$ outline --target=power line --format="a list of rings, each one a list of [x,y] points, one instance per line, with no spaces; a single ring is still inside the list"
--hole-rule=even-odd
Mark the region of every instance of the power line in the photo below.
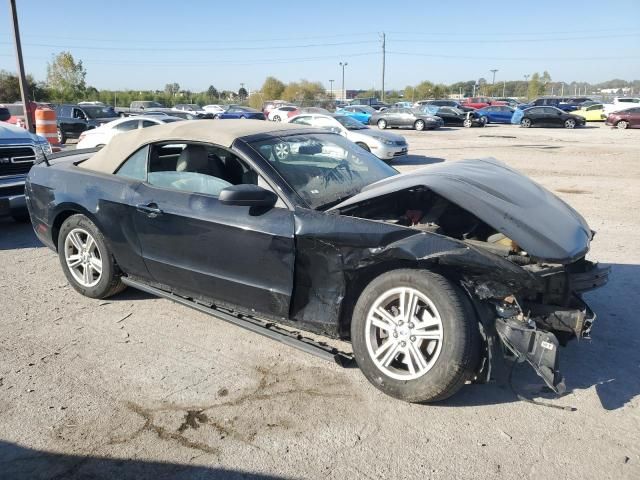
[[[583,57],[501,57],[458,56],[452,55],[425,54],[410,52],[387,51],[387,53],[397,55],[415,56],[435,58],[452,59],[483,60],[525,61],[574,61],[597,60],[614,60],[633,59],[640,58],[640,55],[628,56],[605,56]]]
[[[640,33],[634,33],[632,34],[600,35],[594,35],[578,37],[561,37],[518,39],[493,39],[489,40],[477,39],[463,40],[449,39],[445,40],[441,39],[430,40],[412,39],[392,39],[393,42],[405,43],[409,43],[459,44],[464,44],[509,43],[534,43],[551,42],[573,40],[595,40],[615,38],[640,37]]]
[[[236,47],[229,47],[181,48],[162,48],[162,52],[170,51],[185,52],[208,51],[244,51],[267,50],[292,49],[301,48],[328,47],[377,43],[374,39],[370,41],[360,41],[310,44],[290,45],[268,46]],[[76,45],[59,45],[32,43],[26,43],[25,45],[33,47],[38,47],[59,48],[67,50],[72,49],[84,50],[129,51],[151,51],[158,52],[158,47],[142,47],[130,46],[116,47],[98,46]],[[2,44],[7,42],[0,42]]]

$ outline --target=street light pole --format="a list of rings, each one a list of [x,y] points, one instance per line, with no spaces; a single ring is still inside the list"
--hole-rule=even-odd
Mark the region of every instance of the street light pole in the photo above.
[[[339,62],[339,64],[342,68],[342,101],[345,102],[346,100],[345,81],[345,68],[348,64],[348,62]]]
[[[497,69],[491,69],[490,72],[492,72],[493,76],[492,81],[492,85],[495,85],[495,75],[497,71],[500,71]]]
[[[333,84],[334,80],[332,79],[329,80],[330,84],[330,97],[333,98]]]
[[[9,0],[9,5],[12,18],[14,37],[17,62],[19,84],[24,111],[25,120],[28,131],[33,132],[33,127],[31,117],[29,110],[29,91],[25,73],[24,66],[18,22],[16,6],[15,0]]]

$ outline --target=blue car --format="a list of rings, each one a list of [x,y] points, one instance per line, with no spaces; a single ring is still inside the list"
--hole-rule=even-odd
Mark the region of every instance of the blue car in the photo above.
[[[476,112],[484,123],[510,123],[515,109],[509,106],[502,106],[495,105],[497,106],[488,106],[481,109],[476,110]]]
[[[372,114],[377,113],[372,107],[360,105],[350,105],[336,110],[336,113],[348,116],[364,124],[368,124],[370,118]]]
[[[265,117],[263,113],[257,110],[247,107],[236,105],[230,105],[225,111],[220,113],[216,114],[215,118],[222,119],[252,119],[265,120]]]

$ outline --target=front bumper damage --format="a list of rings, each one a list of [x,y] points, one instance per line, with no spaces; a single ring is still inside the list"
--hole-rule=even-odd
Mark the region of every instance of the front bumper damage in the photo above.
[[[583,292],[602,286],[607,282],[610,268],[582,260],[580,268],[570,266],[555,270],[551,269],[544,271],[540,277],[545,285],[545,290],[534,295],[524,294],[518,298],[512,294],[501,299],[493,298],[488,301],[493,307],[486,310],[495,312],[492,316],[493,328],[484,330],[495,332],[503,347],[502,352],[505,359],[520,362],[528,362],[536,372],[554,392],[560,395],[566,391],[564,380],[559,368],[559,347],[565,345],[572,338],[583,339],[589,337],[596,315],[580,296]],[[487,284],[476,284],[476,293],[480,287],[483,294],[487,294]],[[557,292],[558,288],[564,292],[563,296]],[[565,281],[560,281],[558,277],[562,277]]]

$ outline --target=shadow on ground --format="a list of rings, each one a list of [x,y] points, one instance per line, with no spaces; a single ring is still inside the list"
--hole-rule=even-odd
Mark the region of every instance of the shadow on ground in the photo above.
[[[6,250],[43,247],[42,243],[36,238],[30,223],[18,223],[9,218],[2,218],[0,221],[0,250]]]
[[[415,155],[409,154],[409,155],[395,159],[391,163],[392,166],[422,165],[426,165],[444,162],[445,160],[444,158],[434,157],[429,157],[421,155]]]
[[[256,480],[277,480],[291,477],[273,476],[218,468],[171,463],[143,461],[139,460],[105,458],[90,456],[68,455],[35,450],[0,440],[0,479],[15,480],[78,480],[93,479],[142,480],[146,479],[161,480],[199,480],[203,479]]]

